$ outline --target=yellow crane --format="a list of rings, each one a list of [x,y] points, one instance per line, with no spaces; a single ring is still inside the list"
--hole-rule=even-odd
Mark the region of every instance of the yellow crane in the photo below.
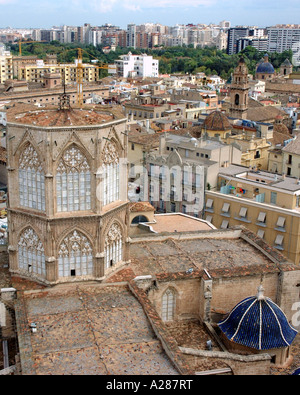
[[[36,43],[45,42],[47,41],[44,40],[42,41],[18,41],[19,47],[19,56],[22,56],[22,44]]]
[[[81,48],[77,48],[78,52],[77,67],[76,81],[77,85],[77,103],[80,108],[82,108],[83,104],[83,70],[84,68],[82,62],[82,53],[84,50]],[[101,66],[93,66],[99,69],[108,69],[108,65],[101,63]],[[92,55],[85,51],[89,56],[90,56],[94,57],[99,63],[99,59],[96,58]]]

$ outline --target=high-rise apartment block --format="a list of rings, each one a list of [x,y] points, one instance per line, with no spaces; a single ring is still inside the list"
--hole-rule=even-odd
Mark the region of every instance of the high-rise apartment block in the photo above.
[[[136,47],[136,25],[134,24],[129,24],[127,27],[127,47],[131,47],[135,49]]]
[[[300,65],[300,25],[276,25],[278,26],[269,27],[267,28],[268,36],[268,51],[281,53],[286,50],[292,49],[293,53],[293,59],[295,67]]]
[[[265,30],[254,26],[250,27],[251,26],[235,26],[237,27],[230,28],[228,31],[228,40],[227,53],[230,55],[235,54],[244,49],[241,45],[241,40],[245,39],[249,40],[253,40],[255,41],[259,38],[263,37],[265,34]],[[250,42],[249,45],[253,45]],[[257,42],[256,45],[258,45]]]

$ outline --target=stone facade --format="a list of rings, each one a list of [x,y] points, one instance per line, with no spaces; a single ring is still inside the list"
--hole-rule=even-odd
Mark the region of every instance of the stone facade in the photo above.
[[[120,119],[109,113],[100,115],[92,110],[43,110],[32,112],[20,113],[14,107],[13,114],[9,113],[8,132],[7,132],[9,203],[9,244],[10,272],[49,283],[82,279],[102,278],[106,273],[128,260],[127,226],[129,219],[127,199],[127,189],[121,181],[127,180],[127,148],[126,119]],[[106,193],[113,193],[109,200],[105,199]],[[29,113],[33,118],[27,118]],[[114,234],[117,228],[118,235]],[[26,114],[24,119],[21,114]]]

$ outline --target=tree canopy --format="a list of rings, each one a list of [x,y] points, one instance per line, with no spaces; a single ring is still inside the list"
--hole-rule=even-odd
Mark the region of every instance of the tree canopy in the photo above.
[[[258,63],[266,53],[260,52],[253,47],[249,46],[238,54],[228,55],[224,50],[219,50],[215,47],[193,48],[187,46],[177,47],[162,47],[150,49],[116,48],[116,51],[112,51],[107,54],[103,52],[103,47],[100,45],[95,46],[76,43],[68,44],[63,44],[58,41],[52,41],[49,43],[38,42],[34,43],[22,44],[22,55],[35,55],[44,60],[47,54],[56,54],[59,63],[72,62],[78,57],[78,52],[77,48],[82,48],[83,52],[83,62],[88,63],[97,60],[101,63],[111,64],[121,56],[119,55],[126,54],[130,51],[134,54],[138,54],[145,53],[159,60],[159,70],[160,74],[181,73],[195,74],[199,72],[203,72],[207,75],[215,74],[227,80],[237,65],[242,54],[249,69],[249,73],[254,75]],[[292,50],[281,53],[269,53],[269,60],[277,70],[287,57],[292,62]],[[19,50],[18,44],[11,44],[11,50],[13,54],[18,54]],[[106,75],[106,70],[102,70],[102,75]]]

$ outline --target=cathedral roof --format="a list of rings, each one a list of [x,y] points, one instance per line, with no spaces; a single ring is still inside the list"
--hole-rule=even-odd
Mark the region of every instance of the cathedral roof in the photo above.
[[[229,130],[231,129],[231,125],[227,117],[222,112],[217,110],[217,111],[212,112],[211,114],[207,116],[204,122],[204,128],[208,129],[209,130],[222,131]]]
[[[7,113],[8,122],[30,125],[34,125],[42,127],[59,127],[74,126],[101,125],[106,122],[111,122],[116,118],[110,109],[107,111],[103,111],[95,106],[86,106],[82,109],[76,108],[71,108],[67,110],[59,110],[52,106],[38,108],[35,106],[23,104],[19,104],[10,108]]]
[[[229,340],[247,347],[259,350],[269,350],[275,348],[282,348],[290,346],[298,332],[291,326],[282,310],[270,299],[264,296],[262,287],[259,287],[259,291],[257,296],[248,297],[235,306],[226,319],[217,325]]]

